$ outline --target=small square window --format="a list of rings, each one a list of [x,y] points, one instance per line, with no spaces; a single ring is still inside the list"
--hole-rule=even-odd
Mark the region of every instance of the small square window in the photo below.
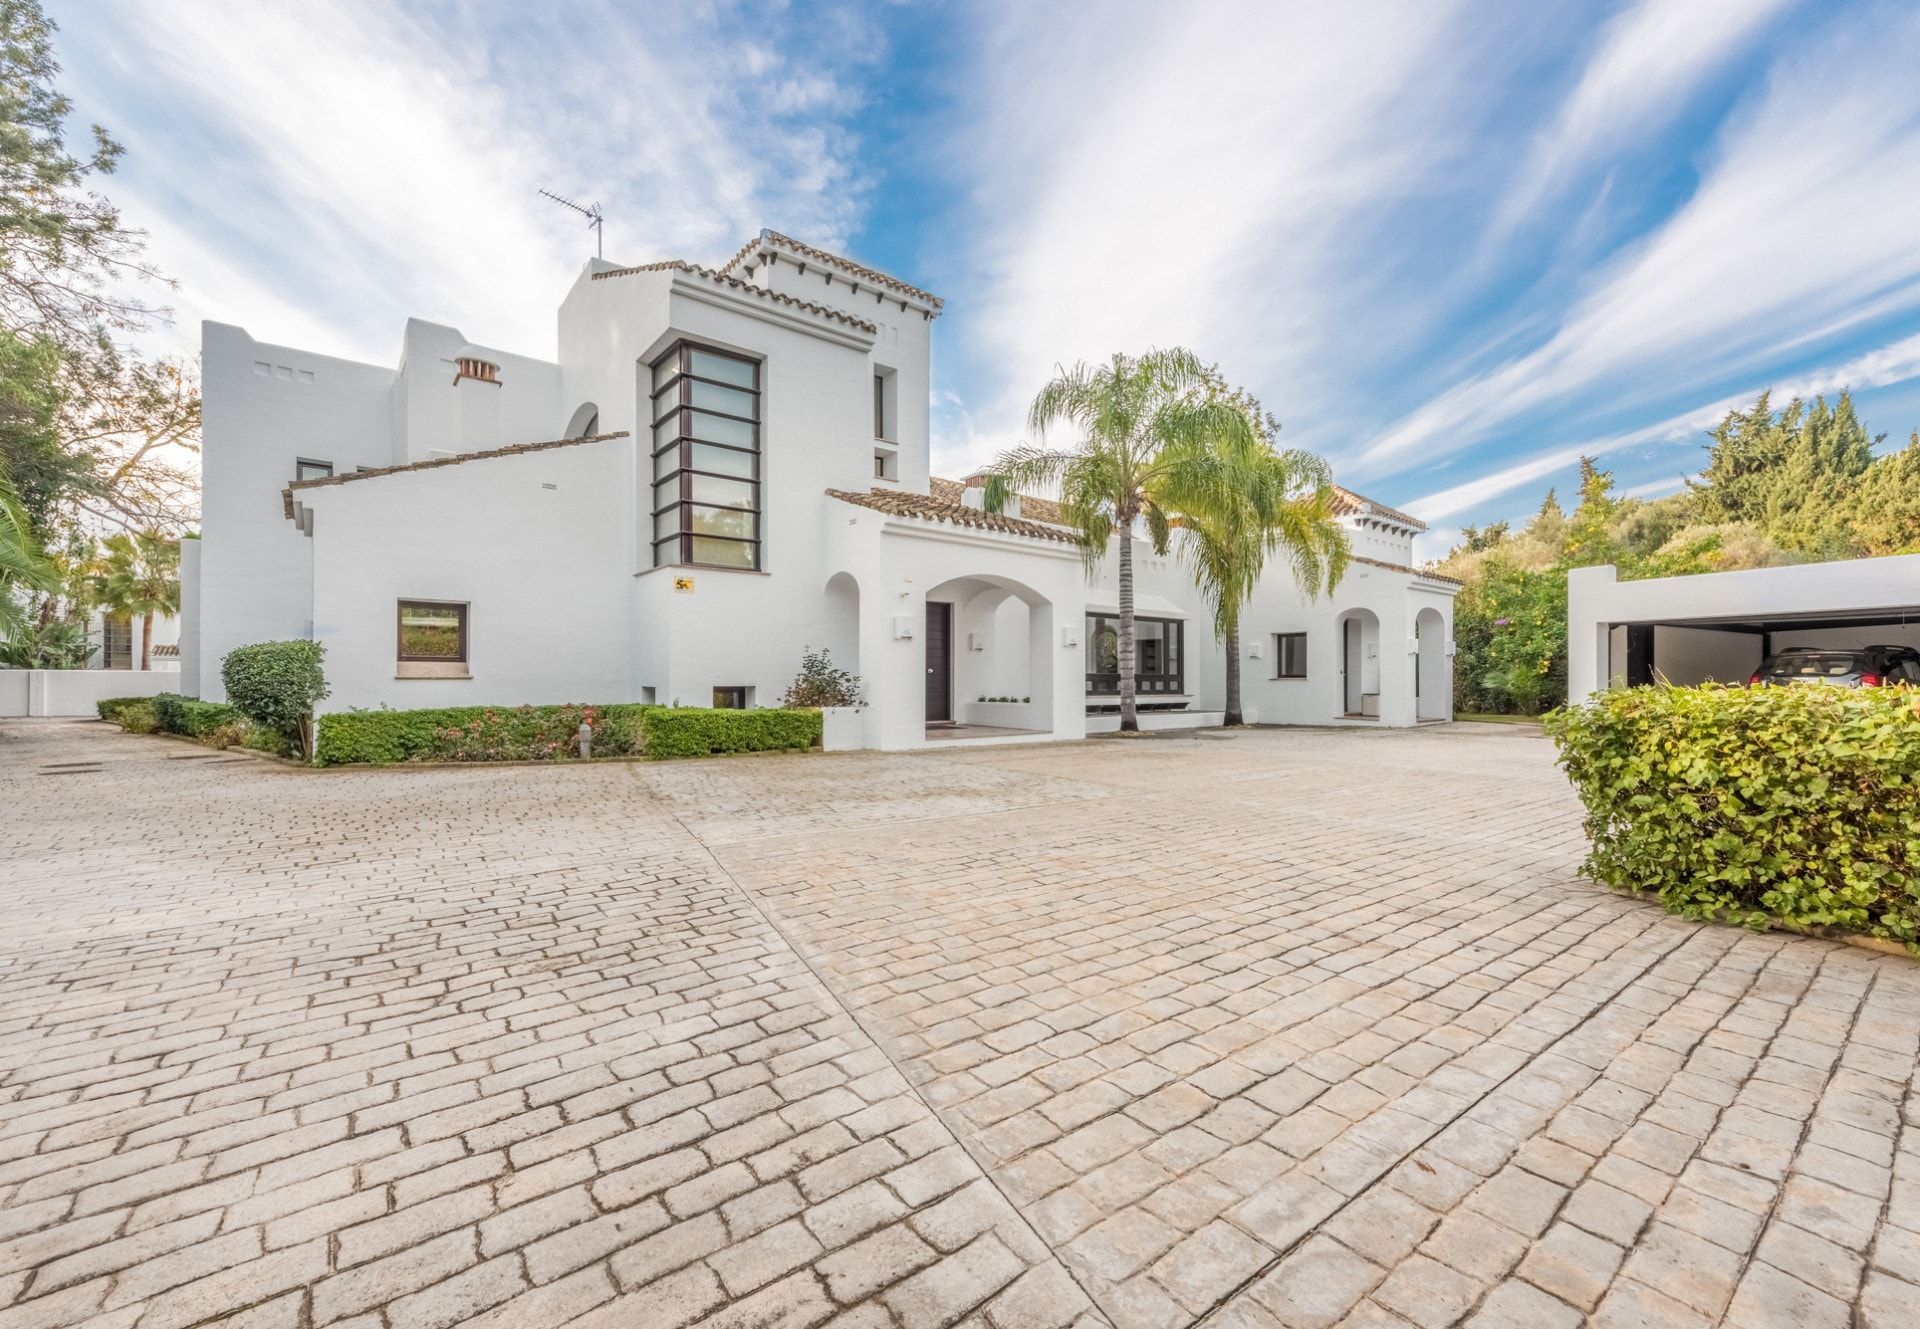
[[[449,602],[403,600],[398,603],[398,657],[399,661],[447,664],[466,664],[468,657],[468,604]]]
[[[715,687],[712,691],[712,706],[717,709],[747,709],[747,688],[743,686],[730,686],[728,687]]]
[[[1284,633],[1275,636],[1277,678],[1307,678],[1307,654],[1306,649],[1307,633]]]
[[[296,480],[301,481],[328,478],[334,475],[333,463],[302,458],[296,461]]]

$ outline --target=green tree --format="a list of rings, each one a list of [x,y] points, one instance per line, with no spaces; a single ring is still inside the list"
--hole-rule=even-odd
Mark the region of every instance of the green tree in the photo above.
[[[1248,419],[1250,431],[1208,440],[1203,464],[1174,473],[1159,496],[1174,514],[1174,543],[1209,608],[1225,652],[1225,724],[1243,724],[1240,616],[1272,554],[1284,558],[1300,590],[1310,598],[1333,590],[1344,573],[1348,558],[1347,536],[1335,517],[1331,471],[1321,458],[1300,450],[1279,451],[1272,445],[1279,424],[1251,395],[1229,389],[1214,375],[1215,395],[1240,407]]]
[[[0,467],[0,640],[9,641],[29,623],[25,596],[36,592],[50,592],[56,580],[55,570],[41,548],[26,510],[11,485],[4,467]]]
[[[1246,446],[1255,436],[1244,408],[1212,391],[1210,373],[1189,350],[1151,350],[1137,357],[1120,354],[1097,366],[1082,362],[1062,371],[1039,391],[1029,412],[1029,427],[1037,441],[1005,451],[989,472],[985,498],[989,509],[998,512],[1019,489],[1057,489],[1063,520],[1079,532],[1089,574],[1099,566],[1112,538],[1118,536],[1119,698],[1121,732],[1137,732],[1133,541],[1139,524],[1155,549],[1167,548],[1172,515],[1162,495],[1176,491],[1189,503],[1227,482],[1224,470],[1208,455],[1211,448]],[[1063,449],[1045,445],[1049,432],[1068,425],[1082,437]]]
[[[180,610],[179,543],[157,532],[126,533],[121,531],[104,539],[95,583],[98,603],[111,614],[141,618],[143,627],[140,669],[150,668],[152,626],[156,615],[176,616]]]

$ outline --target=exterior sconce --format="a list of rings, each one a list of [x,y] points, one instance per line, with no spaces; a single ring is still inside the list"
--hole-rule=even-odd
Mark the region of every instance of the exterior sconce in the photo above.
[[[893,637],[897,640],[912,640],[916,634],[916,626],[912,615],[895,615],[893,621]]]
[[[1061,643],[1064,648],[1074,648],[1079,646],[1079,635],[1077,629],[1070,625],[1061,627]]]
[[[1246,655],[1250,659],[1258,659],[1262,658],[1262,650],[1260,641],[1257,639],[1250,639],[1248,643]]]
[[[967,649],[971,652],[983,652],[985,648],[984,637],[979,633],[969,633],[967,639]]]

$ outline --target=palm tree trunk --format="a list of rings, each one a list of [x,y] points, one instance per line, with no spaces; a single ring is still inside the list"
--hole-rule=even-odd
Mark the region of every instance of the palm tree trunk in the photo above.
[[[1120,731],[1124,733],[1138,732],[1136,697],[1136,639],[1132,545],[1132,513],[1122,512],[1120,523],[1120,542],[1118,574],[1119,642],[1119,676]]]
[[[1228,628],[1225,639],[1226,660],[1225,667],[1225,681],[1226,691],[1224,725],[1237,726],[1244,723],[1242,712],[1241,685],[1240,635],[1237,620]]]
[[[154,620],[154,612],[151,608],[144,613],[142,635],[140,669],[146,672],[150,667],[151,639]]]

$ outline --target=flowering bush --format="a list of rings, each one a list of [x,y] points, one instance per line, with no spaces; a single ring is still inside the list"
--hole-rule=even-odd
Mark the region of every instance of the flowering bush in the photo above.
[[[781,705],[790,708],[850,707],[864,705],[861,696],[861,680],[851,672],[833,664],[828,651],[806,649],[803,654],[801,670],[783,696]]]

